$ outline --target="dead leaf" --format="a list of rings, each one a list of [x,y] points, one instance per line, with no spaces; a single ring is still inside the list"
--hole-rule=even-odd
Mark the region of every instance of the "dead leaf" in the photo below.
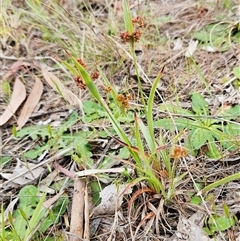
[[[26,97],[26,91],[25,87],[19,78],[16,78],[13,89],[13,91],[9,105],[7,107],[3,113],[0,117],[0,126],[4,125],[13,115],[19,107]]]
[[[127,185],[122,184],[122,185],[117,186],[113,184],[112,184],[106,187],[100,192],[101,202],[97,207],[95,207],[92,213],[92,214],[96,215],[105,214],[112,214],[121,207],[123,200],[123,195],[119,195],[126,189]],[[132,190],[131,188],[126,192],[123,194],[128,194],[132,192]]]
[[[68,177],[70,178],[74,178],[75,177],[75,173],[71,171],[70,171],[67,169],[63,167],[57,163],[55,163],[53,164],[55,169],[60,172],[64,174]]]
[[[48,84],[56,91],[62,95],[64,99],[66,99],[69,103],[69,104],[74,106],[78,104],[78,100],[77,99],[71,91],[66,88],[57,76],[50,72],[49,72],[42,68],[42,72],[45,79]]]
[[[43,90],[43,85],[40,79],[36,77],[35,78],[35,83],[32,90],[25,103],[21,111],[21,113],[18,119],[17,123],[18,125],[17,129],[20,130],[25,124],[26,123],[33,112],[39,101],[41,97]]]
[[[49,209],[55,202],[56,204],[57,199],[58,201],[59,199],[64,192],[63,190],[61,191],[57,194],[44,202],[42,206],[46,208],[47,209]]]
[[[5,210],[4,213],[4,218],[2,221],[2,218],[0,220],[0,225],[5,224],[6,227],[6,223],[10,214],[12,215],[13,213],[15,204],[17,203],[19,198],[18,197],[14,199],[9,203],[9,204]],[[2,214],[0,214],[1,217],[2,217]],[[3,223],[1,222],[3,221]]]
[[[19,160],[17,160],[17,164],[14,169],[13,173],[1,173],[1,175],[3,178],[8,180],[13,178],[14,177],[19,176],[18,178],[17,178],[11,181],[14,183],[19,184],[21,185],[26,184],[30,181],[34,180],[40,176],[43,172],[45,169],[42,167],[35,168],[36,165],[32,163],[28,163],[22,162]],[[28,173],[25,172],[29,170],[32,170]],[[20,176],[18,175],[22,175]]]
[[[173,51],[175,51],[182,50],[183,46],[183,41],[179,38],[178,38],[173,42],[174,46]]]
[[[204,220],[205,215],[206,214],[199,210],[197,212],[193,214],[190,218],[186,219],[185,217],[181,216],[180,215],[179,221],[177,227],[177,232],[171,237],[166,239],[166,241],[181,241],[179,240],[194,241],[198,240],[205,241],[212,241],[204,232],[202,228]]]
[[[198,42],[198,40],[194,41],[195,40],[191,40],[189,43],[189,45],[185,53],[185,57],[192,57],[192,56],[197,48]]]

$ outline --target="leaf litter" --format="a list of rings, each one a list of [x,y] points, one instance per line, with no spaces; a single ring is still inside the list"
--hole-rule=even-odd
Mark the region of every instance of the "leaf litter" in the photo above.
[[[221,104],[225,108],[233,107],[239,104],[239,90],[231,84],[236,80],[228,81],[233,76],[236,66],[240,66],[240,55],[237,45],[233,44],[228,50],[223,38],[217,38],[214,31],[218,26],[213,26],[211,41],[205,42],[203,33],[191,42],[192,37],[188,34],[198,30],[218,20],[214,16],[221,18],[222,11],[226,11],[230,19],[237,21],[233,11],[229,12],[221,6],[217,6],[210,1],[199,8],[197,1],[175,1],[171,4],[164,1],[150,1],[149,5],[135,1],[131,1],[131,8],[133,12],[148,10],[151,15],[154,25],[148,18],[149,24],[146,29],[146,43],[141,45],[143,52],[138,62],[152,81],[165,64],[164,74],[159,86],[162,95],[170,104],[178,92],[178,101],[182,107],[190,107],[189,90],[198,90],[210,100],[208,102],[211,110],[212,98],[207,93],[204,83],[196,69],[185,68],[193,56],[207,84],[211,91],[212,95],[218,97],[217,105]],[[80,105],[76,97],[79,93],[73,88],[73,80],[63,83],[67,76],[58,71],[52,73],[54,63],[48,62],[49,71],[43,70],[39,71],[35,78],[29,78],[24,71],[22,73],[33,86],[34,79],[40,75],[40,80],[43,84],[43,92],[41,96],[41,86],[39,91],[20,83],[18,77],[13,79],[19,84],[19,88],[13,87],[12,100],[6,108],[6,103],[1,100],[1,110],[7,111],[0,120],[3,127],[3,153],[9,155],[11,165],[1,167],[1,185],[10,184],[14,181],[19,184],[23,184],[28,176],[33,181],[41,172],[44,165],[49,164],[54,167],[51,163],[59,158],[50,152],[43,158],[42,163],[38,164],[27,163],[34,175],[33,180],[26,166],[24,170],[19,167],[20,160],[16,160],[15,156],[34,145],[33,140],[23,143],[15,140],[10,134],[12,125],[18,124],[20,128],[32,122],[47,120],[50,112],[66,110]],[[177,200],[182,212],[181,216],[173,210],[176,203],[161,206],[161,215],[157,216],[158,220],[151,219],[150,211],[154,210],[152,205],[162,200],[153,196],[153,201],[147,202],[144,194],[136,200],[136,212],[132,223],[128,223],[128,218],[125,213],[127,198],[117,206],[110,202],[111,198],[117,198],[117,185],[109,184],[99,194],[103,201],[99,205],[101,220],[96,229],[94,234],[107,241],[110,236],[114,240],[131,240],[129,226],[136,226],[140,223],[143,225],[136,234],[136,240],[212,240],[202,232],[203,220],[207,212],[199,212],[198,207],[185,204],[190,196],[179,194]],[[196,158],[188,158],[188,164],[192,169],[193,178],[201,183],[200,177],[206,176],[207,182],[214,182],[217,177],[223,177],[239,171],[239,152],[225,153],[221,161],[209,159],[203,154]],[[239,215],[239,198],[237,191],[234,197],[234,202],[230,202],[231,198],[227,196],[240,188],[225,186],[217,188],[214,192],[217,198],[215,203],[210,201],[210,210],[215,211],[211,205],[215,206],[221,211],[220,207],[226,200],[233,215]],[[39,55],[46,56],[53,53],[55,49],[49,49],[48,43],[37,35],[31,45],[35,57]],[[89,1],[91,11],[98,17],[98,21],[106,21],[108,10],[106,5],[100,1]],[[7,58],[2,60],[9,70],[5,75],[7,79],[17,71],[21,73],[21,68],[28,59],[24,56],[24,60],[13,62]],[[21,104],[27,96],[23,97],[24,87],[29,94],[34,89],[41,99],[35,99],[35,105],[29,105],[30,110],[27,116]],[[129,73],[124,69],[118,69],[112,77],[118,87],[124,89],[122,81]],[[103,175],[105,170],[83,170],[76,173],[81,177]],[[5,50],[4,56],[21,55],[18,49],[13,46],[10,50]],[[232,240],[240,240],[240,231],[237,225],[232,231]],[[192,186],[187,182],[178,186],[179,193],[184,190],[192,191]],[[119,19],[121,19],[121,4],[114,3]],[[10,118],[21,109],[22,113],[18,119]],[[14,92],[21,89],[22,97],[18,100]],[[149,91],[151,82],[145,81],[144,90]],[[154,231],[154,223],[160,227],[159,236]],[[186,168],[181,162],[178,172],[184,172]],[[136,84],[132,78],[131,87],[136,93]],[[94,28],[100,33],[103,29],[98,27],[96,20]],[[91,39],[92,35],[85,28],[85,35]],[[117,217],[119,227],[114,229],[114,223]],[[230,232],[224,232],[225,240],[230,236]],[[157,33],[155,29],[159,31],[162,38],[156,39]],[[84,90],[81,94],[81,102],[86,96]],[[12,170],[11,176],[7,176],[7,168]],[[144,229],[149,231],[144,237],[141,233]],[[122,167],[116,167],[116,171],[125,171]],[[164,117],[164,113],[157,113],[159,118]],[[101,217],[105,210],[108,217]],[[65,3],[67,8],[71,9],[71,4]],[[217,235],[217,240],[224,240],[221,236]],[[46,86],[43,82],[44,79],[51,87]],[[63,162],[69,171],[68,162]],[[107,61],[102,59],[103,65],[107,65]],[[34,119],[32,115],[41,113]],[[111,169],[106,169],[106,173],[111,173]],[[103,42],[98,41],[99,49]],[[25,56],[27,49],[22,47]],[[73,208],[72,218],[76,215]],[[122,49],[112,50],[118,56],[116,52]],[[115,214],[116,209],[122,212]],[[70,185],[69,192],[74,188]],[[168,45],[163,44],[167,39]],[[69,106],[63,99],[68,100]],[[77,130],[82,128],[76,125]],[[85,12],[83,5],[81,11]],[[131,69],[131,64],[126,67]],[[147,216],[150,220],[147,224]],[[156,99],[157,104],[161,101]],[[104,26],[104,31],[108,28]],[[63,98],[59,98],[59,93]],[[171,228],[167,229],[168,224]],[[36,141],[45,141],[40,139]],[[61,155],[62,159],[66,158]]]

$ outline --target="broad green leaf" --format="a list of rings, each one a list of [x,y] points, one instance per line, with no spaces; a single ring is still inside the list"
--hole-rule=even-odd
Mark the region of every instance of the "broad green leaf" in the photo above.
[[[219,115],[223,118],[224,116],[224,120],[233,120],[239,117],[240,115],[240,105],[236,105],[228,109],[222,110],[221,106],[217,111],[216,114],[218,117]]]
[[[33,125],[35,126],[31,126],[25,127],[19,131],[17,133],[17,137],[20,138],[24,137],[25,136],[29,136],[34,140],[35,140],[39,137],[43,138],[48,137],[50,137],[50,135],[46,127],[47,126],[39,125],[41,126]]]
[[[154,128],[160,128],[169,130],[173,130],[174,132],[176,126],[178,130],[181,130],[188,126],[191,126],[192,121],[189,119],[179,118],[175,118],[174,120],[174,124],[173,121],[169,118],[162,118],[164,119],[160,119],[154,122]]]
[[[121,148],[118,155],[116,156],[119,158],[126,159],[130,158],[130,153],[128,149],[129,148],[124,147],[122,148]]]
[[[61,131],[59,132],[64,132],[66,131],[75,124],[76,124],[79,119],[79,117],[78,113],[74,111],[72,114],[71,112],[71,114],[66,121],[62,123],[60,127],[58,128],[58,132]]]
[[[18,195],[19,199],[19,203],[17,208],[15,212],[14,210],[13,216],[15,220],[13,224],[15,229],[19,236],[23,238],[25,234],[26,230],[28,226],[28,222],[25,220],[30,220],[32,213],[33,215],[34,209],[37,205],[39,201],[38,193],[38,189],[34,186],[33,185],[29,185],[24,187],[20,190],[20,191]],[[24,212],[24,218],[22,215]]]
[[[216,218],[216,222],[218,227],[216,227],[215,231],[224,231],[228,229],[234,225],[235,223],[233,218],[229,218],[224,216],[225,217],[219,217],[217,220]]]
[[[202,201],[200,197],[196,196],[194,196],[191,198],[190,204],[191,202],[191,204],[200,205],[201,201]]]
[[[192,108],[194,112],[198,115],[203,115],[208,116],[209,114],[208,104],[201,94],[197,93],[193,93],[191,96],[192,102]]]
[[[48,143],[44,144],[41,146],[37,145],[39,146],[35,146],[35,148],[26,152],[23,154],[25,158],[34,159],[40,156],[44,151],[49,150],[49,148],[50,148],[48,144],[46,144]]]
[[[193,148],[193,149],[197,149],[197,150],[201,148],[205,143],[206,145],[207,140],[211,139],[212,134],[211,133],[210,131],[203,129],[198,128],[200,129],[195,129],[191,130],[190,135],[189,133],[190,139],[191,144]]]
[[[207,153],[208,157],[215,159],[220,159],[222,156],[218,149],[214,139],[212,136],[209,138],[208,139],[208,149]]]
[[[90,116],[95,113],[96,113],[98,118],[104,117],[108,116],[106,114],[106,112],[102,106],[101,106],[97,103],[93,101],[84,101],[83,105],[85,114],[88,116]]]
[[[54,205],[52,209],[51,210],[51,215],[48,215],[47,217],[43,222],[40,227],[40,231],[44,233],[50,226],[59,222],[59,218],[66,212],[67,204],[69,203],[69,199],[67,194],[63,193],[61,196]]]

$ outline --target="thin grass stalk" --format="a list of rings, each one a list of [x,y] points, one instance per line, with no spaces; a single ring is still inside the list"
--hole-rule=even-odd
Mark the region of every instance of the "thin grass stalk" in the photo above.
[[[124,18],[125,28],[129,33],[130,37],[130,50],[133,60],[133,62],[137,78],[139,91],[140,93],[142,103],[144,107],[146,114],[147,112],[147,108],[141,83],[138,67],[135,51],[134,47],[133,28],[132,18],[130,10],[128,4],[126,0],[123,0],[122,2]]]

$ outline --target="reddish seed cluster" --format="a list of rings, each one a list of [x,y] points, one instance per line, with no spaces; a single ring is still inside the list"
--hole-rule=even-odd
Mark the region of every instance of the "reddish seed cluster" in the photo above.
[[[112,87],[111,86],[108,86],[104,87],[104,89],[106,93],[110,93],[112,91]]]
[[[138,24],[140,28],[144,26],[144,22],[142,17],[140,16],[136,16],[136,17],[132,19],[132,23],[134,24],[137,23]]]
[[[74,80],[77,86],[81,89],[85,90],[86,89],[86,85],[83,81],[81,77],[82,76],[77,76],[73,78],[75,79]]]
[[[117,99],[121,104],[124,108],[128,108],[129,106],[129,100],[132,100],[132,96],[129,94],[128,93],[125,97],[123,94],[119,94],[117,97]]]
[[[74,77],[74,80],[76,84],[80,89],[84,89],[84,90],[86,89],[86,85],[84,81],[81,76],[77,75],[79,76]],[[99,76],[99,72],[95,71],[91,74],[91,79],[94,80],[98,79]],[[79,64],[84,68],[87,66],[82,59],[78,58],[76,59]]]
[[[129,104],[128,99],[123,95],[121,94],[117,96],[117,99],[120,103],[121,101],[121,105],[125,108],[128,108],[129,106]]]
[[[130,38],[131,39],[135,42],[138,42],[140,39],[142,34],[140,30],[139,29],[140,27],[141,29],[144,25],[143,18],[140,16],[136,16],[136,17],[132,19],[132,23],[134,24],[138,24],[138,30],[137,28],[133,33],[133,35],[130,35],[128,31],[124,32],[122,32],[120,33],[120,37],[121,39],[124,43],[129,42]]]
[[[99,75],[99,72],[95,71],[91,74],[91,79],[94,80],[98,79]]]
[[[131,37],[128,31],[124,32],[122,32],[120,33],[120,37],[121,39],[124,43],[129,41]],[[141,36],[141,31],[139,30],[135,30],[133,33],[133,38],[134,42],[138,42],[140,40]]]
[[[126,97],[128,100],[133,100],[133,96],[131,94],[127,94]]]
[[[138,42],[140,40],[141,36],[141,31],[140,30],[136,30],[136,32],[135,30],[133,34],[134,42]]]
[[[120,33],[120,37],[124,43],[129,41],[130,39],[130,35],[128,31],[124,32],[122,32]]]
[[[85,68],[86,66],[86,64],[84,63],[82,59],[78,58],[76,59],[79,64],[83,67]]]
[[[186,149],[182,147],[176,146],[173,151],[172,157],[175,159],[180,159],[178,158],[184,157],[188,154],[187,153]]]

